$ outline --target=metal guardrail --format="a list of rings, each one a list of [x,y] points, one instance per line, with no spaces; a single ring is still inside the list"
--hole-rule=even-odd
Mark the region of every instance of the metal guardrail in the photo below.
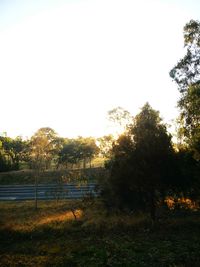
[[[83,185],[74,184],[70,183],[72,184],[38,184],[37,187],[37,191],[35,185],[1,185],[0,188],[0,201],[4,201],[23,200],[34,200],[37,192],[37,199],[39,200],[58,199],[77,199],[82,198],[88,195],[98,196],[98,193],[96,189],[96,184],[92,183]]]

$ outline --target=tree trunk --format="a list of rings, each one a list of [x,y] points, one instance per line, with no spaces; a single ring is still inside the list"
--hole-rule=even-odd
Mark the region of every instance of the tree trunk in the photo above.
[[[37,211],[38,205],[38,175],[36,172],[35,179],[35,208]]]
[[[77,220],[77,217],[74,209],[71,209],[71,211],[73,215],[75,220]]]
[[[155,222],[156,218],[156,210],[155,195],[155,191],[153,188],[150,193],[150,215],[153,222]]]
[[[83,169],[86,169],[86,159],[84,157],[83,164]]]
[[[92,167],[92,159],[90,157],[90,170]]]

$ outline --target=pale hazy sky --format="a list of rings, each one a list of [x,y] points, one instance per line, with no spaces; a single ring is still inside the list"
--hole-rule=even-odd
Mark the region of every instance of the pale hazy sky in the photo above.
[[[50,127],[57,131],[61,136],[70,137],[79,135],[88,136],[102,136],[110,131],[106,117],[107,111],[118,106],[123,107],[135,115],[147,101],[151,104],[153,108],[159,110],[162,117],[168,123],[177,116],[176,104],[179,96],[178,91],[169,76],[169,71],[183,54],[183,26],[191,19],[200,19],[200,0],[78,0],[58,1],[30,0],[0,0],[0,112],[1,116],[0,125],[0,132],[6,131],[12,137],[19,135],[30,136],[41,127]]]

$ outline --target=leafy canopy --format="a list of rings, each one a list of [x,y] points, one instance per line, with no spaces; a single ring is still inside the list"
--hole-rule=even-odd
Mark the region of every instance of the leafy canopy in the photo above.
[[[173,150],[171,142],[171,136],[167,133],[166,126],[163,124],[158,112],[152,109],[148,103],[146,103],[139,114],[135,117],[132,125],[129,130],[116,141],[112,149],[112,156],[110,161],[107,166],[110,171],[110,175],[103,186],[103,193],[112,205],[122,208],[140,209],[149,208],[153,218],[155,214],[156,199],[158,194],[169,189],[173,182],[171,169],[172,169]]]
[[[186,48],[186,54],[176,65],[170,72],[170,75],[177,84],[181,95],[180,99],[178,103],[181,111],[180,118],[183,126],[181,131],[184,135],[186,141],[194,152],[197,159],[200,159],[200,22],[198,21],[192,20],[184,26],[184,44]]]

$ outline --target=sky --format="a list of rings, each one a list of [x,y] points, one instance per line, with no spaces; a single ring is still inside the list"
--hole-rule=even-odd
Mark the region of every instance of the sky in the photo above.
[[[31,137],[40,127],[51,127],[61,136],[65,137],[88,136],[102,136],[114,131],[107,119],[107,111],[120,106],[129,111],[132,115],[136,115],[147,101],[155,109],[160,111],[160,115],[166,123],[172,124],[178,115],[177,103],[179,96],[178,89],[169,76],[169,72],[177,62],[184,55],[183,38],[183,27],[191,19],[200,19],[200,0],[59,0],[55,1],[35,0],[0,0],[0,133],[7,132],[8,136],[15,137],[19,135],[23,137]]]

